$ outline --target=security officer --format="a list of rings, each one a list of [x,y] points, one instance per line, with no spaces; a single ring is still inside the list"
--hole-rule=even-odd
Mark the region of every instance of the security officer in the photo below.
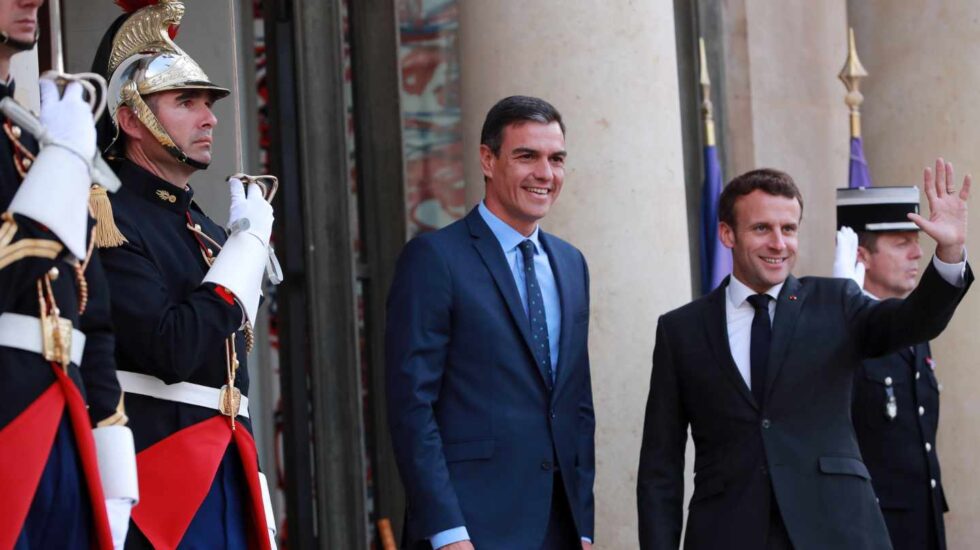
[[[112,316],[117,329],[117,360],[135,435],[142,502],[134,511],[127,548],[268,548],[274,544],[272,517],[264,478],[259,474],[248,409],[247,347],[259,300],[264,271],[270,256],[269,241],[274,215],[260,188],[231,178],[230,236],[200,208],[187,181],[194,172],[209,167],[213,131],[217,122],[211,110],[212,103],[230,92],[212,83],[196,62],[176,45],[166,31],[178,27],[185,9],[177,0],[164,0],[121,16],[105,34],[93,68],[108,79],[109,127],[100,146],[124,185],[110,200],[120,239],[99,249],[112,293]]]
[[[126,425],[121,391],[116,379],[107,287],[98,257],[91,254],[91,222],[88,209],[92,166],[96,153],[93,115],[77,81],[66,85],[62,93],[51,78],[40,79],[41,121],[46,135],[43,149],[19,123],[0,114],[0,291],[0,501],[0,548],[112,548],[114,540],[121,547],[137,491],[132,435]],[[38,38],[37,13],[41,1],[0,0],[0,100],[13,102],[14,85],[9,73],[12,56],[32,49]],[[8,103],[32,118],[20,105]]]
[[[895,549],[946,549],[943,515],[948,509],[944,496],[936,447],[941,385],[935,377],[936,362],[932,359],[928,341],[883,357],[865,360],[856,375],[852,412],[853,421],[863,458],[871,474],[873,485]],[[838,236],[835,276],[863,275],[863,290],[875,299],[903,299],[915,288],[921,255],[918,227],[905,217],[908,212],[918,212],[919,193],[916,187],[876,187],[860,189],[838,189],[837,196]]]

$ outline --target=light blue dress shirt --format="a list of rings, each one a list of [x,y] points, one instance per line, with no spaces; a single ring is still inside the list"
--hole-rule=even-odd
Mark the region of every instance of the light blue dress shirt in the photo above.
[[[548,331],[552,372],[557,374],[561,325],[560,299],[556,282],[548,256],[539,240],[540,228],[536,227],[532,234],[527,238],[491,212],[482,201],[478,207],[479,214],[488,225],[501,247],[515,281],[525,313],[527,323],[528,303],[523,257],[518,246],[525,240],[531,240],[535,245],[534,264],[535,274],[542,294]],[[436,534],[430,538],[430,542],[435,549],[452,543],[470,539],[465,526],[459,526]]]

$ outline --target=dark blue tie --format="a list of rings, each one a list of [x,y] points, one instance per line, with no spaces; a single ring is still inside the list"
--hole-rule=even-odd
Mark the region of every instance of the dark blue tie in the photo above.
[[[751,368],[751,389],[761,410],[763,406],[767,373],[767,369],[771,340],[771,323],[769,313],[769,302],[771,298],[768,294],[756,294],[748,297],[748,300],[753,307],[755,311],[751,328],[750,356]]]
[[[554,382],[554,375],[550,358],[550,344],[542,294],[535,272],[534,263],[535,244],[530,240],[525,240],[518,245],[523,256],[527,301],[527,309],[534,353],[536,359],[541,369],[549,375],[550,383]]]

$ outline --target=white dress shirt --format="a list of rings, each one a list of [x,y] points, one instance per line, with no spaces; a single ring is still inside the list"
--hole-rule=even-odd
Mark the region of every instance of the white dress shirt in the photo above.
[[[755,313],[755,308],[746,300],[751,296],[757,293],[732,275],[726,290],[726,308],[727,330],[731,353],[737,367],[748,388],[751,389],[751,365],[750,356],[751,328]],[[775,315],[776,301],[784,283],[780,283],[765,292],[773,298],[769,302],[770,325]]]

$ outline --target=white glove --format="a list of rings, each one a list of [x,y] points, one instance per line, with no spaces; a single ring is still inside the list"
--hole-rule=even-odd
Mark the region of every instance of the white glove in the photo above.
[[[859,287],[863,288],[864,277],[865,273],[865,265],[857,261],[858,249],[858,236],[851,228],[844,226],[837,232],[836,241],[835,258],[833,266],[833,277],[838,278],[845,278],[854,280]]]
[[[258,185],[249,186],[246,197],[245,185],[237,178],[229,178],[231,201],[229,220],[229,228],[233,234],[243,231],[250,233],[260,240],[264,245],[268,246],[271,235],[272,225],[274,220],[273,209],[270,203],[266,201]]]
[[[263,504],[270,540],[270,545],[272,550],[277,550],[276,537],[277,529],[273,512],[268,484],[266,477],[263,473],[259,472],[258,475],[262,492]]]
[[[124,498],[108,499],[105,500],[106,509],[113,543],[114,550],[123,550],[128,532],[132,508],[135,504],[132,500]]]
[[[114,548],[119,550],[124,547],[129,525],[132,507],[138,502],[139,496],[134,442],[131,430],[124,426],[108,426],[92,430],[96,446],[98,466],[104,493],[107,512]]]
[[[259,186],[251,186],[246,194],[244,186],[240,180],[230,178],[231,204],[229,224],[232,232],[203,281],[223,286],[232,292],[245,313],[248,320],[254,325],[261,293],[262,274],[270,257],[269,241],[274,218],[272,206],[265,200]]]
[[[53,142],[42,149],[10,204],[9,211],[28,217],[48,227],[76,258],[85,258],[87,249],[86,245],[89,189],[93,179],[90,174],[91,163],[96,151],[96,135],[90,106],[82,99],[82,86],[74,81],[67,86],[63,97],[59,97],[57,86],[49,79],[40,79],[40,87],[42,103],[40,119]]]
[[[59,98],[59,91],[56,84],[51,79],[43,78],[39,80],[41,100],[40,122],[45,129],[49,138],[55,143],[74,152],[88,163],[96,156],[96,134],[90,105],[83,98],[83,86],[77,82],[71,82],[65,87],[63,95]]]

